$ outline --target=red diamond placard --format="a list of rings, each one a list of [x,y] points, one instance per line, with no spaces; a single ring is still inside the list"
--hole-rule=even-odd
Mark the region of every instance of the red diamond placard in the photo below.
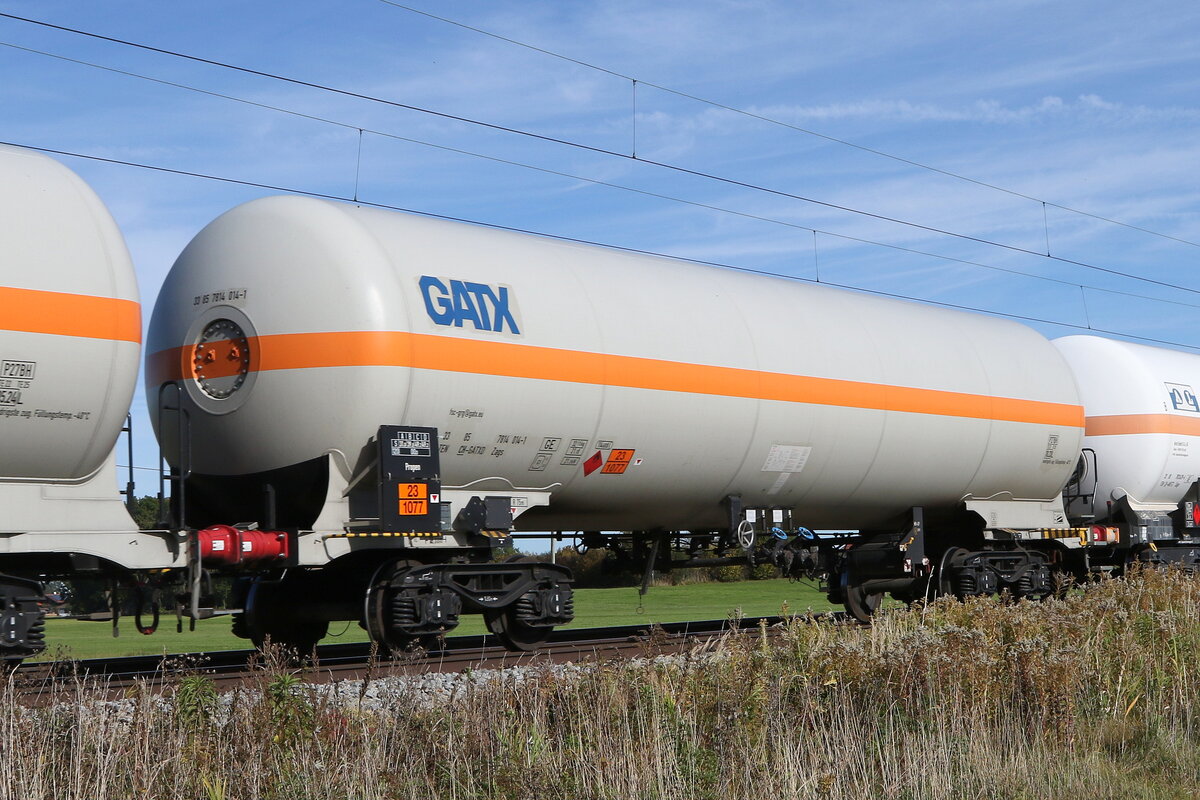
[[[604,462],[603,457],[600,451],[597,451],[594,455],[586,460],[583,465],[584,472],[585,476],[589,475],[602,466]]]

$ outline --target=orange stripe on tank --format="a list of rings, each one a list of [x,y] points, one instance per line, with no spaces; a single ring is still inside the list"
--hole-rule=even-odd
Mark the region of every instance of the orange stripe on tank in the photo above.
[[[7,287],[0,287],[0,330],[92,338],[141,343],[141,325],[140,304],[134,301],[114,298]]]
[[[1085,435],[1096,436],[1142,434],[1171,434],[1200,436],[1200,417],[1188,417],[1170,414],[1131,414],[1125,415],[1091,416],[1086,418]]]
[[[268,335],[250,338],[252,371],[338,367],[390,366],[477,374],[857,408],[1077,427],[1084,426],[1083,408],[1078,405],[1000,397],[627,356],[406,332],[336,332]],[[150,355],[147,367],[155,383],[192,375],[192,348],[175,348]],[[206,368],[207,377],[222,376]],[[231,363],[228,375],[237,371]]]

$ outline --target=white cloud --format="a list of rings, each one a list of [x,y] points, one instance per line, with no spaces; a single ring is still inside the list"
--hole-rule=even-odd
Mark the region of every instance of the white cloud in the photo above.
[[[1024,124],[1052,119],[1070,119],[1074,121],[1099,118],[1112,123],[1148,124],[1155,123],[1193,123],[1200,120],[1200,105],[1157,107],[1138,105],[1131,106],[1107,100],[1096,94],[1086,94],[1070,100],[1050,95],[1025,105],[1013,106],[991,99],[982,99],[963,105],[950,106],[931,103],[916,103],[901,99],[889,100],[874,99],[817,106],[779,106],[751,107],[744,110],[765,117],[797,125],[817,121],[858,119],[881,123],[893,122],[912,123],[940,122],[982,123],[1000,125]]]

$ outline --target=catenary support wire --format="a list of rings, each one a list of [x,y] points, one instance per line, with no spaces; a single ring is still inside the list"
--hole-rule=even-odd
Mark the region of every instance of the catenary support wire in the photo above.
[[[179,83],[5,42],[0,42],[2,46],[150,82],[342,128],[355,132],[359,138],[365,133],[456,154],[627,192],[767,223],[819,233],[845,241],[890,249],[896,251],[1008,274],[1018,275],[1071,287],[1084,286],[1089,289],[1155,302],[1196,308],[1200,305],[1074,282],[1017,269],[949,256],[863,237],[857,237],[706,203],[521,162],[378,130],[360,127],[345,122]]]
[[[707,260],[687,258],[650,250],[614,245],[573,237],[552,234],[510,226],[491,224],[454,216],[432,213],[404,207],[360,200],[361,205],[416,214],[427,217],[469,223],[495,229],[536,235],[557,240],[597,246],[620,251],[669,258],[678,261],[722,268],[752,274],[758,274],[811,283],[815,281],[794,275]],[[884,297],[907,300],[935,306],[979,313],[1027,322],[1047,324],[1069,329],[1090,330],[1123,338],[1196,350],[1200,350],[1198,345],[1098,328],[1088,328],[1077,324],[1037,317],[993,310],[861,287],[849,284],[822,282],[823,285]],[[0,141],[0,145],[24,148],[46,153],[144,169],[157,172],[324,199],[352,202],[352,198],[343,196],[134,162],[8,141]]]
[[[352,98],[381,104],[536,140],[561,145],[611,157],[632,160],[674,172],[816,205],[822,207],[948,237],[1018,253],[1047,257],[1057,262],[1200,295],[1200,289],[1179,285],[1077,260],[1044,255],[1038,251],[909,221],[763,186],[677,165],[644,158],[634,158],[621,152],[556,137],[369,95],[326,85],[135,42],[7,13],[0,12],[0,17],[200,63]]]

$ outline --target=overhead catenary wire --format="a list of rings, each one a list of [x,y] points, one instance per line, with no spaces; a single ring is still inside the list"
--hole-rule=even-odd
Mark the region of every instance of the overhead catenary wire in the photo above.
[[[1023,315],[872,289],[854,285],[825,281],[818,282],[812,279],[773,271],[708,260],[685,257],[662,252],[616,245],[580,238],[485,222],[360,199],[356,204],[377,208],[414,214],[430,218],[466,223],[498,230],[535,235],[555,240],[601,247],[618,251],[671,259],[677,261],[849,290],[871,295],[911,301],[930,305],[1077,330],[1108,334],[1122,338],[1200,351],[1200,346],[1171,340],[1132,334],[1027,315]],[[352,198],[340,195],[197,172],[11,141],[0,141],[0,145],[25,148],[45,153],[187,177],[349,203],[355,202]]]
[[[1158,297],[1082,283],[1012,268],[942,254],[868,238],[846,234],[787,221],[567,172],[392,133],[237,96],[113,67],[42,50],[0,41],[0,46],[203,95],[342,128],[353,132],[357,135],[354,202],[359,202],[359,184],[362,162],[362,140],[364,134],[368,134],[564,178],[762,222],[828,236],[832,238],[1012,275],[1073,287],[1077,287],[1131,298],[1192,308],[1200,308],[1200,304]],[[816,278],[820,283],[819,265],[814,242],[814,267]]]
[[[525,42],[391,0],[379,0],[381,3],[501,41],[577,65],[652,88],[669,94],[784,128],[840,145],[1015,197],[1035,202],[1064,211],[1186,245],[1200,247],[1200,243],[1043,199],[1025,193],[914,160],[796,125],[767,115],[736,107],[632,76]]]
[[[1151,278],[1078,260],[1065,258],[1018,246],[909,221],[705,172],[578,142],[361,93],[220,61],[8,13],[0,12],[0,17],[38,26],[182,59],[343,96],[416,112],[549,143],[557,144],[609,157],[628,160],[703,179],[786,198],[879,221],[1021,254],[1045,258],[1055,262],[1199,295],[1200,289]]]

